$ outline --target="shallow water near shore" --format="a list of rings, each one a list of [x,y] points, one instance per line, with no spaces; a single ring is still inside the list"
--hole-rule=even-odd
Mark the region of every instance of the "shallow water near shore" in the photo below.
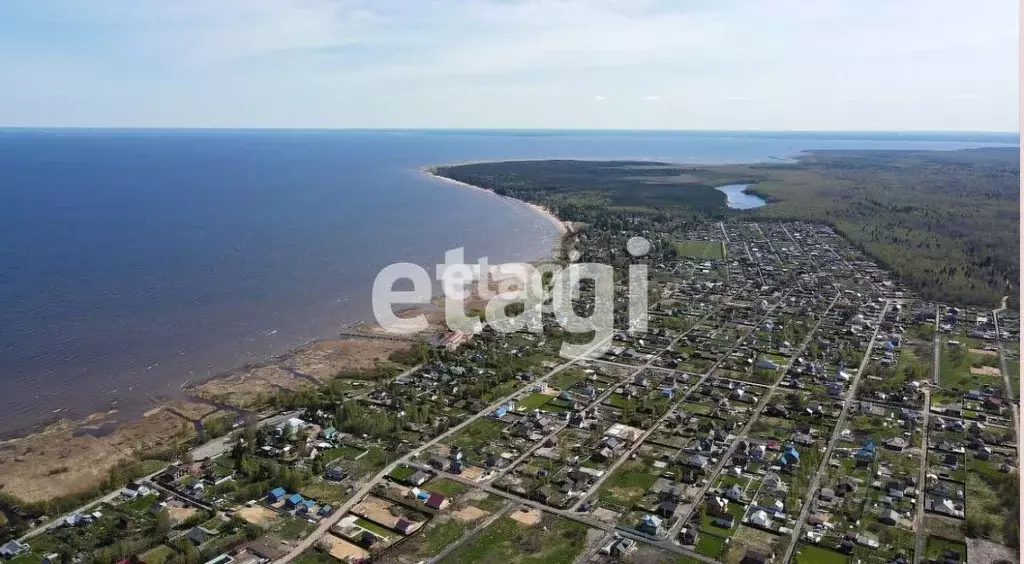
[[[657,132],[35,130],[0,130],[0,385],[0,434],[58,417],[79,417],[114,406],[125,414],[151,405],[155,398],[181,397],[180,385],[245,363],[261,360],[309,340],[334,336],[343,325],[371,317],[370,290],[377,271],[393,262],[415,262],[432,271],[447,250],[465,246],[468,261],[487,255],[492,263],[540,259],[550,251],[558,235],[554,224],[522,203],[442,182],[421,172],[421,167],[461,161],[533,158],[642,158],[706,164],[765,160],[815,148],[956,148],[997,144],[998,139],[933,136],[767,134]]]

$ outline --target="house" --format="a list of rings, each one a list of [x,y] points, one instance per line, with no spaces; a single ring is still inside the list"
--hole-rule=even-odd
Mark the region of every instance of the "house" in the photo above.
[[[749,520],[750,524],[763,528],[771,528],[772,522],[767,513],[763,510],[759,510],[754,512],[751,516]]]
[[[440,510],[446,508],[450,502],[449,499],[442,495],[435,493],[431,493],[426,501],[426,506],[436,510]]]
[[[641,518],[641,522],[637,528],[641,532],[652,536],[659,535],[662,522],[662,519],[654,515],[646,514]]]
[[[300,494],[296,493],[286,498],[286,505],[291,508],[298,508],[302,503],[304,499]]]
[[[784,466],[790,466],[794,467],[799,465],[800,455],[792,446],[787,446],[783,452],[779,459],[780,464]]]
[[[413,486],[419,486],[426,482],[430,479],[430,475],[422,470],[416,470],[413,474],[408,477],[405,481],[409,484]]]
[[[59,553],[50,553],[42,556],[41,564],[61,564],[62,558]]]
[[[878,539],[872,535],[864,533],[858,533],[855,538],[856,543],[869,548],[877,548],[881,545]]]
[[[867,439],[862,445],[858,451],[854,455],[856,459],[864,461],[871,461],[875,459],[876,449],[874,441]]]
[[[727,514],[728,510],[728,501],[724,498],[716,496],[709,496],[707,502],[707,511],[709,515],[720,515]]]
[[[883,509],[879,515],[879,522],[888,525],[896,525],[899,519],[899,514],[895,511],[891,509]]]
[[[286,489],[278,487],[269,491],[267,495],[268,501],[272,503],[277,503],[286,496]]]
[[[611,554],[618,557],[623,557],[636,548],[636,541],[630,538],[623,538],[614,543],[610,551]]]
[[[219,533],[215,530],[207,529],[200,526],[195,526],[186,533],[186,537],[194,544],[198,546],[202,544],[212,537],[216,536]]]
[[[435,455],[428,458],[428,465],[438,470],[442,470],[448,466],[448,461],[446,458],[439,456]]]
[[[325,477],[330,480],[335,481],[341,481],[346,477],[347,473],[344,468],[338,465],[332,465],[325,468]]]
[[[726,514],[718,517],[713,520],[712,523],[714,526],[726,529],[731,529],[735,524],[735,519],[734,515],[730,514]]]
[[[762,487],[766,488],[767,491],[776,492],[782,492],[788,489],[786,485],[778,474],[770,471],[765,477],[762,483]]]
[[[320,435],[326,440],[332,440],[338,436],[338,432],[333,426],[322,430]]]
[[[687,545],[691,546],[696,545],[699,538],[699,530],[695,527],[685,527],[681,532],[680,536],[680,540],[683,545]]]
[[[819,497],[822,501],[829,502],[833,501],[835,497],[835,491],[830,488],[821,488],[819,493]]]
[[[742,490],[739,485],[735,484],[727,489],[724,494],[725,498],[732,501],[737,501],[741,500],[742,496]]]
[[[844,495],[848,493],[853,493],[857,491],[858,484],[856,479],[848,476],[845,476],[838,481],[836,490],[840,495]]]
[[[412,522],[404,518],[399,518],[395,524],[393,528],[398,531],[404,535],[409,535],[415,528],[415,524]]]
[[[689,466],[693,468],[699,469],[703,469],[707,467],[708,463],[708,459],[702,455],[696,454],[691,456],[688,462]]]
[[[901,451],[905,449],[908,445],[906,440],[902,437],[893,437],[885,440],[882,444],[889,449],[897,451]]]
[[[657,514],[661,517],[666,518],[671,518],[675,513],[678,507],[677,503],[669,501],[662,501],[658,506],[657,510]]]
[[[129,500],[148,495],[151,491],[149,487],[139,484],[136,482],[132,482],[123,489],[121,493],[122,496]]]
[[[31,547],[27,544],[14,539],[1,546],[0,547],[0,557],[7,559],[12,559],[18,556],[29,553]]]

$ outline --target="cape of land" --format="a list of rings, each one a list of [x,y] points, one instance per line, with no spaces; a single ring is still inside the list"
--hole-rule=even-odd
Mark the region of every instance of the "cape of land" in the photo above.
[[[825,222],[926,299],[975,305],[997,305],[1002,296],[1010,296],[1009,305],[1016,306],[1019,281],[1019,150],[1015,148],[987,148],[950,151],[899,150],[838,150],[805,152],[792,162],[718,166],[687,165],[642,161],[592,161],[558,160],[497,162],[435,167],[436,174],[552,209],[561,220],[600,224],[619,212],[660,215],[669,223],[710,217],[745,216],[754,221],[775,220]],[[749,184],[747,191],[764,197],[771,203],[758,209],[739,211],[727,209],[725,195],[713,188],[729,184]]]

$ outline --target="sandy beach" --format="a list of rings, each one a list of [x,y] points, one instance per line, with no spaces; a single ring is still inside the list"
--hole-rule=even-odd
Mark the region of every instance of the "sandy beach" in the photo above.
[[[569,229],[566,223],[561,220],[545,207],[512,198],[508,198],[527,206],[553,223],[559,231],[560,237],[568,233]],[[435,174],[431,168],[424,168],[420,170],[425,174],[439,181],[466,188],[481,191],[499,197],[503,197],[490,190],[480,187]]]

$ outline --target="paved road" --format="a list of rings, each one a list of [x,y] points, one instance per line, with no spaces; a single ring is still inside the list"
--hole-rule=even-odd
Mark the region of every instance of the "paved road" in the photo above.
[[[1019,394],[1019,390],[1014,390],[1011,386],[1011,382],[1004,352],[1003,342],[999,335],[998,313],[1005,308],[1006,299],[1004,296],[1001,308],[992,312],[994,322],[997,336],[998,352],[1004,384],[1007,395],[1010,400],[1008,403],[1011,410],[1015,438],[1019,436],[1020,431],[1019,422],[1017,398]]]
[[[279,564],[284,564],[291,561],[310,548],[360,500],[370,492],[375,484],[382,480],[395,468],[410,461],[421,453],[473,423],[474,421],[491,413],[504,403],[525,392],[537,384],[545,382],[554,375],[564,370],[606,344],[608,340],[604,340],[591,347],[587,353],[556,367],[543,377],[527,384],[501,399],[494,402],[487,408],[469,417],[463,422],[394,461],[368,480],[344,503],[329,516],[321,520],[314,532],[297,544],[289,553],[275,561]]]
[[[812,481],[807,491],[807,497],[796,520],[787,549],[779,562],[785,563],[789,562],[796,547],[800,532],[806,522],[810,509],[820,485],[821,479],[824,474],[838,438],[849,414],[849,410],[856,397],[856,391],[862,375],[868,363],[885,315],[893,303],[888,299],[876,322],[876,328],[860,365],[853,379],[839,417],[823,456],[818,472],[813,476]]]
[[[924,524],[925,504],[926,499],[925,490],[927,467],[927,457],[930,408],[930,389],[924,388],[924,406],[922,424],[922,432],[919,474],[917,492],[917,503],[915,521],[915,541],[914,562],[919,564],[923,561],[926,537]],[[938,356],[937,350],[934,355]]]

